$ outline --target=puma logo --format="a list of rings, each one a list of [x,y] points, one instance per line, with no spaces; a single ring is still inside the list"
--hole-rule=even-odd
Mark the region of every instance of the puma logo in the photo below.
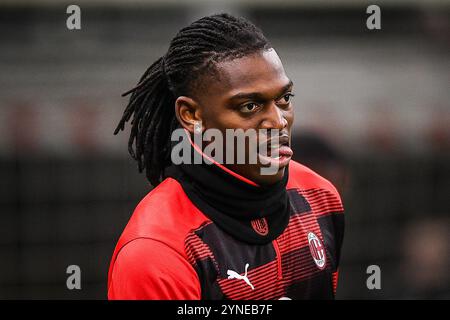
[[[227,270],[228,279],[237,279],[244,280],[254,291],[254,287],[251,283],[247,276],[247,271],[249,266],[248,262],[245,266],[245,273],[243,276],[236,272],[232,270]]]

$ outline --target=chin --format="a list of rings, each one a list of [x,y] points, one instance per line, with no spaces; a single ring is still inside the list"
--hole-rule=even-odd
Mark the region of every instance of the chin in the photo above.
[[[261,175],[261,172],[259,167],[256,173],[252,180],[260,185],[269,185],[281,181],[285,172],[285,168],[280,168],[276,174],[268,175]]]

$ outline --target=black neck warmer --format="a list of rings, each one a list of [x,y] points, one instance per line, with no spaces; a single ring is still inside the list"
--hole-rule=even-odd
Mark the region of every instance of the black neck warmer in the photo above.
[[[288,223],[290,206],[286,187],[288,179],[288,168],[285,169],[285,173],[282,180],[269,186],[257,186],[245,181],[238,174],[233,175],[225,168],[218,164],[183,164],[173,165],[165,169],[165,176],[170,176],[178,181],[193,204],[222,229],[229,234],[239,240],[253,244],[265,244],[277,238],[284,230]],[[191,147],[192,154],[197,151]]]

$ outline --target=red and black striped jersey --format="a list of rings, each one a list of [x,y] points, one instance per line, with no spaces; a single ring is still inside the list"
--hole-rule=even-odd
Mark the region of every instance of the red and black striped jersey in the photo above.
[[[249,244],[236,239],[219,227],[192,203],[177,180],[168,177],[147,195],[138,205],[117,244],[111,262],[108,277],[108,299],[278,299],[282,298],[299,299],[333,299],[336,291],[339,261],[344,229],[343,207],[339,194],[331,183],[308,168],[291,160],[289,167],[289,178],[286,188],[290,203],[289,223],[282,233],[273,241],[263,244]],[[254,229],[263,231],[265,226],[263,220],[254,222]]]

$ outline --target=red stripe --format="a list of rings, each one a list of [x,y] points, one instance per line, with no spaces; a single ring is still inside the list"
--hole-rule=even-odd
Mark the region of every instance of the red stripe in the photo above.
[[[210,257],[214,261],[215,261],[213,253],[210,249],[195,233],[190,233],[187,237],[185,241],[185,250],[188,257],[190,263],[193,265],[196,263],[196,260],[201,260],[205,258]]]
[[[258,280],[261,276],[262,276],[266,277],[268,271],[273,271],[273,272],[276,277],[276,262],[277,261],[273,260],[272,261],[263,265],[248,271],[248,275],[249,280],[251,275],[252,279]],[[221,280],[230,280],[232,279],[223,279]],[[240,274],[244,276],[244,273]],[[248,286],[247,283],[246,286]]]
[[[265,294],[269,293],[273,288],[275,286],[279,286],[280,282],[276,281],[276,261],[274,260],[269,263],[249,271],[247,275],[250,281],[255,288],[253,291],[250,286],[243,280],[237,279],[219,279],[218,282],[225,294],[232,296],[235,300],[247,295],[251,295],[252,300],[255,295],[256,297],[258,291],[263,290]],[[272,281],[273,282],[271,286],[268,287],[264,285]]]
[[[320,234],[320,228],[314,215],[296,215],[292,217],[291,216],[291,220],[286,230],[279,238],[279,242],[280,252],[285,253],[294,250],[300,247],[308,245],[307,232],[311,231],[317,234]]]
[[[308,196],[324,196],[332,198],[337,198],[337,196],[329,191],[322,189],[312,189],[306,190],[298,189],[300,193],[304,194]]]
[[[294,229],[297,234],[298,230],[299,229],[305,229],[306,227],[310,227],[314,225],[318,225],[317,219],[314,215],[310,214],[311,215],[298,215],[292,216],[288,225],[286,231],[290,232]]]
[[[325,193],[333,195],[333,193],[329,191],[328,190],[315,188],[310,188],[312,189],[300,189],[298,190],[304,193],[316,194],[317,193]]]
[[[254,292],[250,292],[236,295],[232,293],[228,294],[226,294],[230,299],[237,300],[271,300],[280,297],[285,294],[285,290],[284,288],[280,286],[280,287],[269,289],[271,290],[265,290],[255,294]]]
[[[328,193],[322,193],[320,194],[303,194],[304,197],[309,199],[312,201],[316,201],[322,199],[322,200],[333,201],[340,201],[338,197],[332,194]]]
[[[319,201],[319,200],[316,202],[309,201],[310,207],[311,205],[320,208],[325,207],[323,206],[330,207],[338,207],[338,208],[342,207],[340,203],[339,202],[335,202],[324,200]]]
[[[322,200],[318,200],[316,201],[308,201],[310,205],[312,205],[317,207],[321,207],[325,206],[342,207],[340,203],[335,201]]]
[[[297,259],[294,257],[288,260],[293,262],[290,266],[289,272],[286,272],[282,281],[274,281],[275,275],[273,271],[276,266],[272,266],[272,272],[268,273],[268,270],[257,278],[249,273],[248,277],[250,281],[254,286],[256,290],[252,290],[243,280],[233,279],[223,279],[219,280],[219,284],[225,294],[232,299],[240,300],[241,299],[272,299],[281,296],[284,292],[286,288],[294,283],[300,282],[312,277],[321,272],[312,260],[306,267],[304,262],[300,262],[297,255]],[[301,256],[308,257],[306,253]],[[236,280],[233,283],[232,280]]]
[[[278,282],[277,281],[273,282],[271,286],[267,286],[267,284],[274,280],[267,276],[267,273],[265,277],[261,277],[256,280],[253,276],[251,279],[249,274],[249,279],[256,289],[252,290],[242,279],[240,284],[232,283],[231,281],[223,280],[221,286],[225,294],[233,299],[269,299],[280,295],[284,292],[285,288],[295,283],[311,277],[320,272],[321,272],[314,263],[305,268],[300,268],[301,263],[297,263],[282,281]],[[299,268],[300,272],[296,272],[297,267]],[[259,279],[263,279],[263,281],[259,281]]]
[[[276,278],[276,261],[274,260],[264,265],[249,271],[247,276],[251,282],[251,283],[260,281],[262,279],[266,279],[267,281],[269,274],[273,274],[275,280]],[[234,285],[228,280],[235,280],[233,279],[229,279],[225,278],[220,280],[225,281],[225,286],[230,286]],[[243,280],[239,280],[244,284],[251,289]]]
[[[333,290],[334,294],[336,294],[337,285],[338,281],[338,271],[337,271],[332,274]]]
[[[282,279],[283,275],[282,274],[282,268],[281,264],[282,258],[281,260],[281,255],[277,240],[276,239],[271,242],[273,242],[273,246],[276,254],[277,266],[277,273],[278,279]]]
[[[310,201],[307,197],[308,202],[313,205],[325,205],[341,207],[341,203],[339,201],[328,199],[324,199],[312,200]]]
[[[227,281],[235,286],[221,286],[222,290],[226,295],[231,297],[234,299],[241,299],[247,296],[251,296],[252,299],[260,295],[264,295],[278,289],[282,289],[281,282],[276,281],[276,279],[272,282],[268,284],[269,280],[262,282],[257,282],[250,280],[253,285],[254,285],[255,289],[253,291],[250,286],[242,280],[233,279]]]
[[[235,298],[241,298],[249,295],[250,298],[255,299],[260,295],[254,292],[258,289],[263,289],[266,293],[262,293],[263,295],[272,290],[275,287],[280,286],[280,281],[275,281],[276,271],[275,261],[272,262],[248,272],[248,277],[250,281],[254,286],[256,290],[251,290],[250,286],[242,280],[236,279],[223,279],[219,280],[219,283],[225,293]],[[286,255],[288,256],[283,255],[283,265],[289,265],[289,272],[287,269],[281,282],[283,286],[288,285],[295,281],[311,276],[311,275],[321,271],[315,264],[311,257],[308,247],[303,247],[304,251],[300,254]],[[274,284],[268,287],[266,285],[271,282]],[[238,282],[231,280],[237,280]]]
[[[250,280],[256,289],[252,291],[251,287],[242,280],[241,281],[242,283],[238,285],[243,288],[223,288],[223,292],[228,296],[234,299],[257,299],[264,298],[268,299],[269,297],[274,296],[276,292],[280,291],[283,292],[284,290],[282,283],[277,281],[273,282],[271,286],[266,285],[271,279],[267,279],[266,281],[262,282],[253,282]],[[241,286],[245,285],[245,287]],[[231,282],[232,280],[228,281]]]

